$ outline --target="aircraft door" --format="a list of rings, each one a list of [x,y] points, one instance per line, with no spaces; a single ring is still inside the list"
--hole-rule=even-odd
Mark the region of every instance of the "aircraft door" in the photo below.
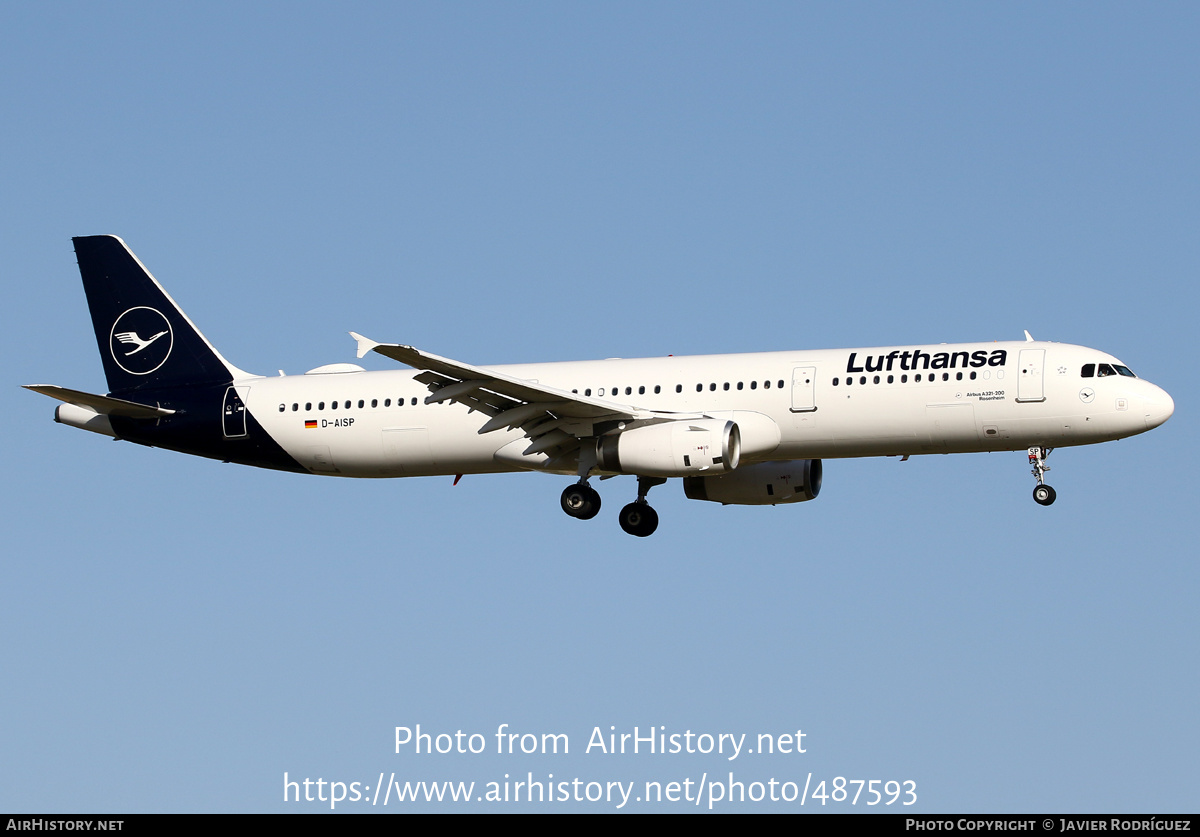
[[[389,470],[408,474],[433,471],[436,463],[431,447],[428,432],[425,427],[386,427],[382,431],[385,467]]]
[[[309,451],[310,457],[308,462],[303,463],[314,472],[321,473],[337,473],[338,469],[334,463],[328,446],[310,446]]]
[[[792,397],[791,412],[812,412],[816,410],[815,399],[816,366],[799,366],[794,368],[792,382]]]
[[[1017,402],[1045,402],[1043,373],[1045,349],[1022,349],[1019,354],[1019,373],[1017,395]]]
[[[930,444],[933,448],[958,449],[970,449],[978,441],[978,431],[976,425],[973,406],[966,402],[926,405],[926,425],[929,436]]]
[[[222,411],[223,431],[225,438],[240,438],[247,436],[246,411],[244,399],[250,387],[230,387],[226,390]]]

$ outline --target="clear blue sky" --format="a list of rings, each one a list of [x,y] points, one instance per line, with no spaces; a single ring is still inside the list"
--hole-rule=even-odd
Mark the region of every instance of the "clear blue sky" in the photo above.
[[[7,542],[0,568],[0,811],[321,811],[325,805],[283,804],[283,775],[375,785],[380,772],[415,779],[639,781],[735,775],[736,780],[914,779],[921,811],[1195,811],[1200,746],[1196,536],[1196,332],[1200,173],[1200,13],[1194,4],[344,4],[7,3],[0,7],[0,229],[5,287],[3,398],[12,440],[1,486]],[[675,482],[651,494],[663,526],[645,542],[623,535],[613,516],[635,494],[632,478],[605,481],[601,517],[581,524],[557,508],[564,479],[534,475],[348,482],[251,470],[113,442],[52,423],[53,404],[19,384],[105,389],[69,237],[120,234],[231,362],[265,375],[354,359],[349,329],[475,363],[1021,338],[1021,333],[1108,350],[1175,397],[1175,418],[1147,436],[1052,455],[1055,507],[1035,506],[1024,453],[828,462],[821,498],[792,508],[726,508],[686,500]],[[803,756],[584,755],[593,727],[720,734],[806,732]],[[394,726],[491,734],[503,723],[515,732],[566,732],[569,756],[434,756],[392,752]],[[610,810],[610,804],[558,804],[532,810]]]

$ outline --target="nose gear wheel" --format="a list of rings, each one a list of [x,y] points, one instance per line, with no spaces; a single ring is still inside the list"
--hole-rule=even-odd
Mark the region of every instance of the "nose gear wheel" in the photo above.
[[[1048,506],[1056,500],[1056,492],[1052,487],[1044,483],[1044,473],[1050,470],[1045,462],[1052,449],[1034,446],[1028,449],[1029,462],[1032,467],[1031,472],[1038,482],[1033,491],[1033,498],[1039,505]]]

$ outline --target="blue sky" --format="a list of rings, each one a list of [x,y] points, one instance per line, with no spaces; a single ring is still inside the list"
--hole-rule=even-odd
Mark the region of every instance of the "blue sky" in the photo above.
[[[1195,358],[1200,14],[1192,4],[582,4],[56,4],[5,4],[0,11],[0,195],[6,288],[3,397],[15,439],[2,487],[8,545],[0,571],[0,809],[43,811],[323,811],[328,805],[283,803],[283,776],[376,784],[380,772],[414,780],[566,779],[667,782],[734,772],[738,781],[915,780],[918,812],[1194,810],[1199,572],[1195,561]],[[725,508],[687,501],[675,483],[653,491],[662,527],[646,542],[623,535],[612,516],[635,492],[631,478],[603,482],[604,511],[586,524],[557,509],[564,479],[533,475],[348,482],[258,471],[115,443],[52,423],[53,403],[18,387],[36,382],[103,391],[103,378],[69,237],[120,234],[211,340],[237,365],[266,375],[354,359],[349,329],[474,363],[1017,339],[1021,333],[1108,350],[1174,395],[1176,416],[1149,435],[1051,456],[1057,504],[1035,506],[1024,453],[827,462],[821,498],[792,508]],[[806,733],[804,755],[585,755],[591,730],[659,726],[676,733]],[[396,755],[393,728],[419,724],[427,731],[567,733],[570,755]],[[604,803],[503,806],[503,810],[610,810]]]

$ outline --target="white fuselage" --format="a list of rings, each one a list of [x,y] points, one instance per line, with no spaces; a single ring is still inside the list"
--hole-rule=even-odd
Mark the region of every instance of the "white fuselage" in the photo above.
[[[1167,421],[1175,408],[1170,396],[1106,354],[1085,347],[1033,341],[987,343],[567,362],[486,367],[469,364],[399,343],[381,343],[352,331],[359,359],[373,352],[403,365],[404,370],[369,372],[354,364],[332,364],[298,376],[259,377],[233,366],[210,344],[119,237],[102,235],[73,238],[108,388],[108,396],[40,383],[27,388],[60,401],[55,416],[60,423],[144,445],[275,470],[361,478],[472,474],[523,470],[573,475],[559,503],[570,517],[587,521],[599,514],[602,498],[589,479],[623,474],[637,477],[637,496],[617,514],[622,530],[639,538],[651,535],[659,521],[646,496],[654,486],[678,477],[688,498],[723,504],[774,505],[814,500],[821,489],[824,458],[1027,450],[1037,504],[1051,506],[1057,493],[1044,480],[1046,456],[1052,448],[1103,442],[1142,433]]]
[[[1124,375],[1082,377],[1085,364],[1120,366],[1114,357],[1086,347],[1044,342],[1008,342],[547,363],[489,367],[512,377],[645,410],[691,413],[734,420],[742,429],[743,462],[1008,450],[1089,444],[1135,435],[1162,424],[1174,411],[1170,395],[1152,383]],[[521,471],[521,462],[496,454],[525,438],[520,428],[480,434],[489,417],[452,401],[426,404],[431,390],[406,370],[372,372],[355,370],[270,378],[253,376],[233,382],[249,412],[280,446],[312,473],[353,477],[381,477]]]

